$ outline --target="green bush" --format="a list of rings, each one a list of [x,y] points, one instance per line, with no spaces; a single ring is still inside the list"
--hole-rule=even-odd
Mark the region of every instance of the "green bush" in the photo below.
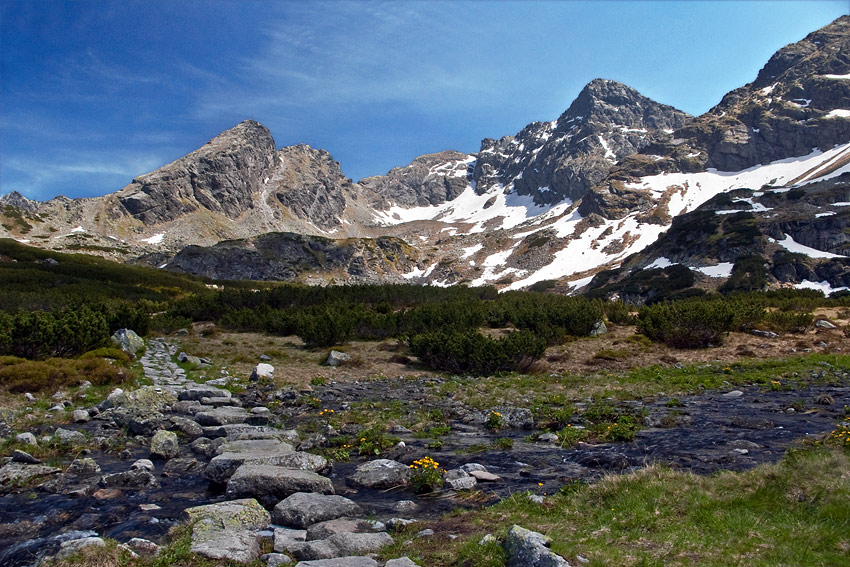
[[[298,321],[296,334],[309,347],[325,347],[338,345],[348,341],[351,337],[355,321],[350,311],[343,308],[332,307],[305,313]]]
[[[544,354],[546,342],[527,331],[518,331],[498,339],[492,339],[483,335],[479,331],[447,332],[428,333],[414,336],[409,341],[412,353],[424,363],[432,368],[457,373],[466,373],[478,375],[489,375],[499,371],[527,371],[532,364]]]
[[[771,330],[782,333],[803,333],[813,324],[814,320],[813,314],[809,312],[781,311],[771,311],[765,314],[764,321],[766,326]]]
[[[638,332],[675,348],[704,348],[721,344],[723,337],[735,327],[735,312],[731,303],[718,299],[690,299],[672,303],[663,303],[642,307],[639,313]]]

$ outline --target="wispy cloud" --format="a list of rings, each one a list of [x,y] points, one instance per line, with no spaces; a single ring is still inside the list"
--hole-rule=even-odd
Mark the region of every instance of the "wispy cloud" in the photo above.
[[[284,4],[281,13],[270,19],[263,30],[264,46],[257,54],[243,58],[240,81],[221,86],[230,93],[230,98],[223,96],[222,90],[213,89],[201,97],[197,111],[201,117],[222,111],[222,101],[246,102],[258,108],[282,110],[313,107],[324,104],[340,107],[362,104],[396,103],[424,110],[440,106],[448,98],[477,105],[495,92],[492,81],[482,81],[483,67],[470,58],[470,49],[476,42],[474,27],[463,19],[463,5],[425,3],[333,2],[327,3]]]

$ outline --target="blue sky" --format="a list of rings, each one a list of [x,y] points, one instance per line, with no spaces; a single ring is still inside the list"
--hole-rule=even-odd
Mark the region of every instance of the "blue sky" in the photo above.
[[[694,114],[705,112],[727,92],[752,80],[773,52],[848,12],[848,1],[708,2],[526,1],[283,2],[206,0],[78,1],[0,0],[0,194],[16,190],[31,198],[95,196],[118,190],[137,176],[179,158],[244,119],[253,118],[270,128],[278,147],[301,143],[328,150],[354,180],[407,164],[417,155],[449,149],[476,153],[482,138],[514,134],[530,121],[557,119],[587,82],[599,76],[624,82],[652,98]]]

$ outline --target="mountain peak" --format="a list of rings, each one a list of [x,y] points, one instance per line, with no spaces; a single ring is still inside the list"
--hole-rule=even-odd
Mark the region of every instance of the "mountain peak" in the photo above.
[[[802,77],[826,74],[847,74],[850,70],[850,20],[850,16],[844,15],[826,26],[807,35],[804,39],[786,46],[775,53],[760,71],[753,85],[754,88],[762,88],[784,79],[791,81]]]

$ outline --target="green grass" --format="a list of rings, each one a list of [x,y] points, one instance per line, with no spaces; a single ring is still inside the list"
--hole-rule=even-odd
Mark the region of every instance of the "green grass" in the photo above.
[[[478,547],[478,543],[487,532],[501,539],[514,522],[552,537],[552,549],[575,565],[579,555],[589,560],[588,566],[687,566],[716,567],[741,564],[754,567],[846,565],[850,548],[850,499],[850,451],[832,447],[807,447],[790,451],[782,462],[741,473],[724,472],[707,478],[655,466],[627,475],[606,477],[594,485],[568,484],[566,489],[536,505],[523,493],[515,494],[493,506],[479,511],[454,513],[435,523],[439,535],[441,524],[452,533],[463,532],[457,540],[450,540],[447,533],[428,542],[413,537],[413,544],[404,546],[405,534],[398,537],[399,545],[383,553],[387,559],[402,551],[423,566],[501,567],[506,562],[497,545]]]

